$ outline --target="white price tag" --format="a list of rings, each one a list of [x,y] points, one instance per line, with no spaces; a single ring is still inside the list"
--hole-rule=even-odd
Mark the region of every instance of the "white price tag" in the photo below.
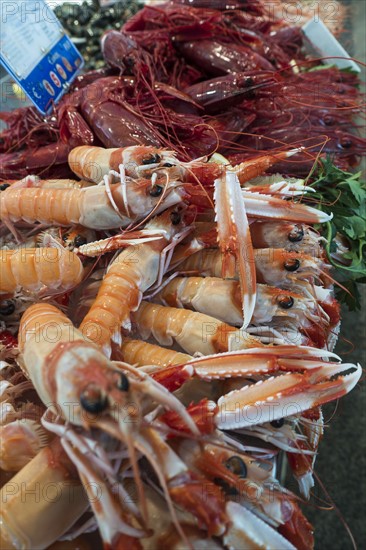
[[[311,20],[302,27],[302,31],[313,47],[319,54],[320,57],[324,57],[324,63],[335,65],[341,69],[350,69],[356,72],[360,72],[361,70],[359,66],[352,60],[346,50],[341,45],[331,32],[326,26],[320,18],[316,20]]]
[[[1,0],[0,4],[1,14],[1,25],[0,34],[1,46],[0,61],[30,99],[43,114],[50,111],[53,103],[57,102],[67,89],[83,65],[82,57],[65,33],[63,29],[53,12],[43,0]]]

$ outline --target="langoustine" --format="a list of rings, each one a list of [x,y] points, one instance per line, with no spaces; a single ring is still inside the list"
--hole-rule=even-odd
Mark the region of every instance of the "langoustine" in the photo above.
[[[205,398],[208,382],[210,386],[211,396],[220,394],[224,389],[220,387],[220,377],[219,366],[224,364],[226,360],[235,364],[235,356],[222,356],[217,358],[216,377],[214,357],[208,359],[207,364],[203,358],[201,363],[207,367],[191,381],[182,368],[175,369],[170,367],[187,364],[193,360],[192,356],[171,350],[139,340],[131,340],[125,339],[121,348],[123,359],[140,367],[147,365],[154,365],[153,375],[158,379],[162,379],[164,384],[188,405],[192,403],[193,395],[196,401],[201,399],[198,405],[192,406],[190,410],[201,430],[205,432],[213,428],[213,416],[215,412],[215,406],[208,407]],[[237,426],[239,433],[253,435],[287,452],[291,467],[299,483],[300,489],[306,498],[310,497],[309,491],[314,484],[312,467],[314,463],[319,442],[323,432],[323,424],[321,408],[317,407],[308,411],[278,419],[273,420],[271,415],[270,421],[259,424],[254,423],[246,428],[241,427],[238,415]],[[236,354],[238,371],[230,371],[234,378],[245,371],[243,363],[248,361],[248,366],[254,363],[254,359],[249,350],[249,355]],[[281,352],[281,348],[273,348],[273,353]],[[301,425],[301,431],[297,433],[296,428]],[[256,358],[261,361],[259,353]],[[176,422],[173,427],[178,428]],[[229,377],[229,368],[226,373]],[[168,415],[171,420],[173,415]],[[216,385],[214,390],[214,380]]]
[[[181,201],[182,197],[177,188],[177,183],[167,181],[167,190],[166,197],[162,205],[159,199],[161,193],[157,194],[150,179],[131,180],[127,182],[123,171],[120,176],[116,174],[121,183],[111,183],[113,176],[105,176],[104,185],[87,187],[82,189],[42,188],[32,188],[20,187],[15,189],[11,186],[1,193],[1,216],[4,223],[13,224],[21,220],[31,223],[38,222],[49,224],[68,226],[75,224],[97,230],[104,230],[128,226],[134,222],[145,218],[154,210],[158,212]]]
[[[146,377],[132,376],[133,368],[128,366],[129,376],[111,362],[92,344],[83,338],[82,333],[76,330],[68,319],[55,307],[45,304],[36,304],[28,309],[22,318],[20,329],[20,349],[23,355],[25,368],[35,387],[38,394],[45,404],[53,403],[67,424],[55,421],[50,413],[42,420],[46,427],[61,437],[61,442],[67,454],[77,467],[82,482],[86,489],[103,538],[109,544],[113,544],[124,535],[141,537],[145,531],[130,524],[131,516],[136,515],[143,524],[140,514],[133,505],[124,510],[104,481],[102,476],[113,477],[113,470],[109,464],[106,452],[98,444],[98,439],[94,444],[87,436],[71,430],[71,425],[87,428],[91,426],[115,437],[126,445],[133,464],[135,460],[131,440],[132,430],[137,437],[136,429],[141,411],[133,413],[134,419],[133,423],[125,423],[121,416],[128,405],[127,396],[133,391],[147,389],[148,381]],[[186,419],[192,430],[196,429],[192,421],[182,405],[160,386],[152,382],[152,392],[158,401],[172,404]],[[102,490],[102,501],[99,505],[92,499],[91,483],[98,483]],[[46,340],[41,337],[46,329],[49,336]],[[48,364],[47,357],[53,362],[54,367],[50,369]],[[84,457],[77,449],[83,449],[87,453]],[[103,464],[101,457],[108,461]],[[70,411],[70,402],[74,405]],[[143,447],[142,438],[139,446]]]
[[[186,234],[186,227],[184,221],[185,214],[183,206],[168,210],[152,220],[145,226],[146,230],[157,236],[157,240],[150,243],[139,244],[120,253],[110,264],[99,289],[95,301],[81,323],[80,328],[86,336],[104,349],[106,353],[110,352],[111,340],[119,341],[121,327],[130,325],[130,313],[137,309],[141,300],[143,293],[161,277],[165,269],[165,257],[174,246],[174,239],[179,239],[181,234]]]
[[[309,254],[293,251],[288,251],[281,249],[267,249],[255,249],[254,253],[257,278],[258,282],[276,286],[283,288],[289,288],[302,281],[319,281],[323,279],[327,279],[326,263],[321,258],[313,257]],[[222,273],[223,259],[222,252],[218,249],[206,249],[195,253],[189,258],[178,264],[180,271],[193,272],[200,273],[207,276],[220,277]],[[238,278],[237,272],[233,277]],[[173,255],[173,264],[175,259]]]
[[[243,317],[239,283],[233,280],[214,277],[174,277],[171,281],[163,282],[163,289],[152,297],[155,302],[174,307],[182,307],[195,310],[215,317],[222,321],[238,326],[242,325]],[[257,289],[256,304],[251,321],[254,324],[270,324],[274,318],[291,321],[297,326],[304,327],[312,322],[326,327],[329,321],[328,316],[310,293],[306,296],[296,292],[260,284],[255,288]]]
[[[131,147],[108,149],[90,146],[81,146],[72,150],[69,156],[70,166],[78,176],[97,183],[109,174],[118,171],[120,165],[123,164],[126,176],[150,178],[155,172],[156,176],[165,174],[173,181],[177,180],[181,181],[181,185],[190,196],[189,200],[195,204],[208,207],[212,206],[212,200],[214,181],[228,171],[234,172],[243,187],[242,196],[249,216],[307,223],[321,223],[329,220],[329,216],[307,205],[292,201],[284,201],[276,188],[271,187],[258,193],[256,185],[246,188],[246,183],[267,170],[270,166],[294,155],[298,150],[290,150],[267,155],[232,166],[220,155],[213,155],[209,164],[205,158],[193,160],[185,163],[178,160],[175,153],[167,150],[150,147]],[[301,195],[310,189],[303,186],[291,195]]]

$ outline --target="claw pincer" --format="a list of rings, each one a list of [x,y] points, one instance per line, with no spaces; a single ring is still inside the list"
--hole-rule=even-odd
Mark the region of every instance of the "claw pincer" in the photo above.
[[[342,397],[353,389],[361,377],[362,370],[360,365],[356,365],[324,360],[326,358],[338,359],[335,354],[314,348],[291,346],[268,346],[263,348],[242,350],[238,352],[229,352],[190,360],[185,365],[173,366],[154,375],[164,386],[164,372],[171,385],[174,372],[184,384],[191,376],[207,380],[234,378],[243,380],[242,387],[225,394],[218,399],[214,422],[217,428],[225,430],[233,430],[273,421],[297,414]],[[207,402],[207,407],[212,408],[212,403]],[[185,377],[180,374],[183,369]],[[256,383],[252,381],[261,377]]]

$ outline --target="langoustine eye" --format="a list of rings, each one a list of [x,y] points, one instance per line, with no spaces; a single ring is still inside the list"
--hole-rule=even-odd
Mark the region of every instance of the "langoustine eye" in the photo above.
[[[291,242],[299,242],[303,239],[304,235],[304,230],[302,226],[296,225],[291,229],[291,230],[288,235],[288,240]]]
[[[8,316],[15,312],[15,304],[13,300],[2,300],[4,301],[0,302],[0,314],[4,316]]]
[[[284,265],[285,270],[292,272],[296,271],[300,266],[300,260],[299,260],[296,258],[292,259],[290,259],[285,262]]]
[[[80,403],[83,409],[88,412],[96,414],[102,412],[106,409],[108,405],[108,401],[107,397],[101,388],[95,384],[91,383],[84,389],[80,395]]]
[[[74,240],[74,243],[75,247],[80,247],[86,244],[87,244],[87,239],[85,236],[81,235],[77,235]]]
[[[119,390],[123,392],[127,392],[129,390],[130,384],[128,379],[126,375],[122,373],[120,373],[116,385]]]
[[[247,468],[245,462],[238,456],[235,455],[226,460],[225,463],[226,468],[236,475],[237,475],[242,478],[248,477],[247,476]]]
[[[177,211],[173,211],[172,213],[171,211],[170,217],[172,225],[178,225],[181,221],[181,217],[182,219],[181,213]]]
[[[159,185],[154,185],[149,191],[149,195],[153,197],[158,197],[162,194],[163,190],[163,186]]]
[[[143,158],[142,161],[141,161],[143,165],[157,164],[161,162],[161,156],[157,153],[153,153]]]
[[[282,427],[284,424],[285,423],[284,418],[279,418],[281,419],[277,419],[270,422],[271,426],[278,429]]]
[[[280,308],[285,309],[290,309],[294,304],[294,298],[289,295],[281,295],[277,297],[277,302]]]

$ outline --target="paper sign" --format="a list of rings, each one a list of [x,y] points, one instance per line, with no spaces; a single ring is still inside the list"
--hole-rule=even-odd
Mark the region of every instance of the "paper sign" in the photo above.
[[[0,61],[11,75],[42,114],[50,112],[53,104],[57,102],[67,90],[84,63],[83,58],[66,34],[58,20],[44,0],[1,0],[1,23],[0,36],[1,44]]]
[[[359,66],[352,60],[347,52],[338,41],[326,26],[321,19],[316,20],[311,20],[302,27],[302,30],[306,37],[310,42],[315,50],[319,53],[319,57],[324,57],[324,63],[335,65],[341,69],[350,69],[356,72],[360,72],[361,70]]]

